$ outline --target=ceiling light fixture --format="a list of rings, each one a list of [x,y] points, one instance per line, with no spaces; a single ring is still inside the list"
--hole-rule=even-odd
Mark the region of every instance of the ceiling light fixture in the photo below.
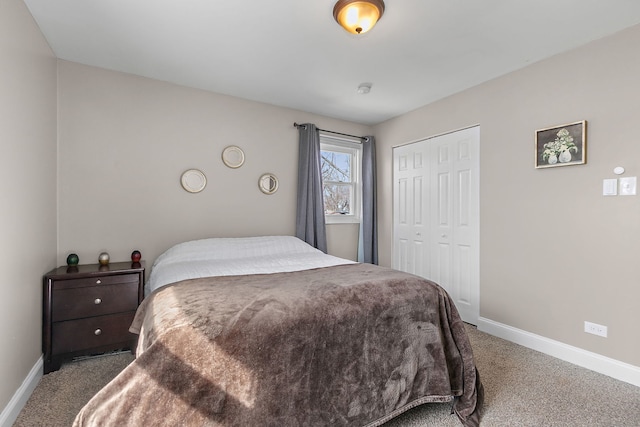
[[[335,5],[333,11],[334,18],[347,31],[354,34],[362,34],[370,30],[383,15],[385,8],[383,0],[339,0]]]

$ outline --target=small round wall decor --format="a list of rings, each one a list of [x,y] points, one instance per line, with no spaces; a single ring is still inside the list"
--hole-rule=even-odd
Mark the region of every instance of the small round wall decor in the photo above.
[[[274,174],[270,173],[265,173],[259,178],[258,185],[261,191],[265,194],[270,195],[274,194],[277,190],[279,185],[278,178]]]
[[[181,184],[184,189],[185,190],[191,193],[197,193],[201,191],[205,188],[207,182],[206,177],[203,172],[197,169],[189,169],[184,172],[181,177]]]
[[[240,147],[236,146],[228,146],[223,150],[222,155],[222,159],[225,165],[231,168],[238,168],[242,166],[245,160],[245,156],[243,151]]]

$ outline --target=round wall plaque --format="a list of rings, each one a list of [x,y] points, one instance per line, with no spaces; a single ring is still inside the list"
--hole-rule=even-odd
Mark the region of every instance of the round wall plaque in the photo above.
[[[223,150],[222,155],[222,159],[225,165],[231,168],[238,168],[242,166],[245,160],[245,156],[243,150],[236,146],[228,146]]]
[[[189,169],[184,172],[181,177],[181,184],[183,188],[187,191],[191,193],[197,193],[201,191],[205,188],[207,182],[206,177],[203,172],[197,169]]]
[[[264,193],[268,195],[274,194],[277,190],[279,185],[278,178],[274,174],[268,173],[264,173],[259,179],[258,183],[260,190]]]

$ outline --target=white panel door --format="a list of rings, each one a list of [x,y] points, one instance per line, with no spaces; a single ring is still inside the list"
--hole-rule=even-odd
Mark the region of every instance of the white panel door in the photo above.
[[[437,282],[451,295],[462,318],[467,322],[476,324],[479,316],[479,127],[474,127],[399,147],[394,149],[394,215],[394,268],[413,273]],[[409,227],[401,227],[400,222],[403,218],[398,209],[405,209],[413,204],[420,204],[422,213],[423,229],[409,231]],[[424,169],[419,174],[410,168],[401,171],[402,162],[399,157],[418,152],[422,153]],[[421,235],[421,250],[419,254],[406,243],[412,232]],[[402,194],[404,184],[413,184],[418,175],[422,186],[420,195],[416,197],[416,190]],[[402,262],[408,258],[412,263]]]
[[[425,244],[424,236],[428,231],[428,201],[424,196],[429,185],[429,170],[426,161],[428,160],[424,147],[409,145],[394,149],[394,257],[393,262],[394,268],[421,276],[425,275],[429,268],[428,262],[429,258],[428,248]]]

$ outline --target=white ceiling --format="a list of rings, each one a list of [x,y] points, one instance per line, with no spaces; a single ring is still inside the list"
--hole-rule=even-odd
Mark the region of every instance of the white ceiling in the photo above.
[[[187,86],[366,124],[376,124],[470,87],[634,25],[640,23],[640,0],[386,0],[386,11],[376,27],[368,33],[358,36],[347,33],[334,21],[332,13],[335,0],[41,0],[24,0],[58,58],[171,82]],[[370,94],[360,95],[355,89],[365,81],[373,84]]]

